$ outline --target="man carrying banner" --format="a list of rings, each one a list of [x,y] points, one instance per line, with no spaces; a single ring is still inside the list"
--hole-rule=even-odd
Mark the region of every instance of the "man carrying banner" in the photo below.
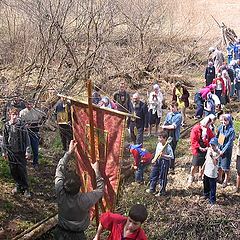
[[[82,184],[79,175],[74,171],[67,171],[67,165],[71,158],[71,155],[74,153],[77,146],[77,142],[75,140],[71,140],[68,152],[66,152],[63,158],[59,162],[56,170],[55,179],[55,188],[57,196],[58,208],[58,225],[56,229],[54,234],[55,240],[73,240],[78,239],[85,240],[86,238],[84,231],[86,230],[89,225],[90,221],[89,213],[89,209],[95,205],[99,199],[103,196],[104,190],[104,181],[100,174],[99,170],[99,166],[97,161],[93,164],[91,164],[96,176],[96,181],[97,185],[96,189],[90,192],[85,193],[79,192]]]

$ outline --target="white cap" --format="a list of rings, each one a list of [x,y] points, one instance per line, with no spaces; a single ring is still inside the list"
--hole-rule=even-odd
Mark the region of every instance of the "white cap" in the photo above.
[[[213,122],[216,118],[216,115],[213,114],[209,114],[208,116]]]
[[[139,93],[137,92],[133,94],[133,98],[139,98]]]
[[[159,89],[160,88],[158,84],[154,84],[153,87],[154,91],[156,89]]]
[[[210,47],[209,50],[209,52],[214,52],[215,50],[215,48],[214,47]]]
[[[204,127],[208,127],[207,126],[212,120],[213,119],[209,118],[209,116],[207,116],[200,121],[200,125]]]

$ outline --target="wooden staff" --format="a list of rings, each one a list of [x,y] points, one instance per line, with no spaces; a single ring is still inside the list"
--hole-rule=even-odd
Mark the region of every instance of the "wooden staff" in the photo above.
[[[91,80],[88,80],[87,84],[88,96],[88,102],[89,116],[90,134],[90,139],[91,149],[90,156],[91,154],[92,163],[95,163],[96,161],[95,147],[94,132],[94,124],[93,113],[92,96],[92,84]],[[99,221],[99,210],[98,203],[96,203],[95,206],[95,211],[96,223],[98,229]],[[96,177],[94,173],[94,177],[92,181],[93,187],[95,190],[97,186],[96,180]]]
[[[168,137],[167,141],[166,142],[158,155],[155,156],[152,160],[152,164],[156,162],[158,158],[160,158],[162,155],[164,150],[166,149],[167,145],[171,143],[173,138],[172,137]]]

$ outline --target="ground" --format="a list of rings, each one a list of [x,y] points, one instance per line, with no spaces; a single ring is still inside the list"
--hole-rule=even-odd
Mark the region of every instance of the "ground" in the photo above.
[[[234,157],[233,158],[233,169],[230,184],[225,190],[219,183],[217,190],[217,205],[212,208],[208,203],[200,198],[202,193],[202,181],[196,182],[190,187],[187,187],[187,179],[191,164],[191,158],[189,138],[189,130],[179,142],[177,148],[176,175],[169,175],[167,190],[167,196],[158,198],[145,192],[148,187],[148,178],[150,171],[150,165],[145,174],[145,185],[134,185],[134,176],[132,175],[122,180],[116,211],[126,215],[130,206],[135,203],[145,203],[148,209],[149,216],[146,222],[143,226],[150,240],[165,239],[240,239],[239,210],[240,193],[234,193],[234,187],[236,176]],[[28,166],[32,197],[27,199],[20,195],[12,196],[11,191],[14,185],[9,173],[7,162],[0,158],[0,183],[2,191],[0,199],[0,214],[1,226],[0,239],[10,239],[31,226],[49,216],[55,214],[57,210],[55,201],[54,186],[54,175],[56,166],[59,159],[63,154],[59,138],[58,131],[53,132],[45,131],[43,137],[44,141],[41,147],[40,167],[37,171],[32,168],[30,161]],[[149,137],[145,136],[145,147],[154,153],[157,140],[156,136]],[[93,238],[96,227],[93,222],[87,233],[90,240]],[[190,118],[195,110],[189,109],[187,113],[188,117],[188,127],[192,124],[194,120]],[[238,132],[240,129],[240,123],[236,112],[234,113],[236,121],[235,126]],[[38,239],[52,239],[52,233],[50,232]],[[125,161],[131,161],[127,153],[123,156]],[[233,103],[233,110],[235,111],[237,107]],[[196,88],[191,88],[192,94]]]

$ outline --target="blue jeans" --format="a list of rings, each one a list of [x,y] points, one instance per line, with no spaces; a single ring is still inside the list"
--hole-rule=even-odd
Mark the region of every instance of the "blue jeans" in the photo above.
[[[145,168],[146,168],[146,165],[141,163],[139,163],[137,170],[135,172],[135,181],[138,182],[143,182],[144,180],[143,176]]]
[[[175,153],[178,141],[177,141],[175,137],[174,136],[170,144],[172,148],[174,156],[174,158],[168,161],[170,161],[170,167],[173,171],[175,168]]]
[[[39,153],[38,155],[39,151],[39,134],[36,132],[31,132],[33,131],[29,132],[29,136],[32,150],[33,156],[33,165],[37,165],[38,163]]]
[[[196,111],[195,116],[199,116],[202,117],[203,113],[203,108],[204,110],[203,106],[204,102],[202,98],[201,97],[200,93],[196,93],[194,97],[194,102],[195,102],[197,106],[197,110]]]
[[[237,94],[237,98],[239,102],[240,100],[240,89],[238,89],[236,90]]]
[[[153,166],[150,176],[150,191],[155,192],[156,190],[156,186],[158,181],[160,185],[160,193],[166,193],[167,177],[170,165],[170,160],[165,160],[167,159],[159,158]]]
[[[204,186],[204,196],[207,198],[209,198],[209,202],[212,204],[215,204],[216,200],[216,184],[217,180],[216,178],[212,178],[208,177],[205,175],[204,176],[203,182]]]

